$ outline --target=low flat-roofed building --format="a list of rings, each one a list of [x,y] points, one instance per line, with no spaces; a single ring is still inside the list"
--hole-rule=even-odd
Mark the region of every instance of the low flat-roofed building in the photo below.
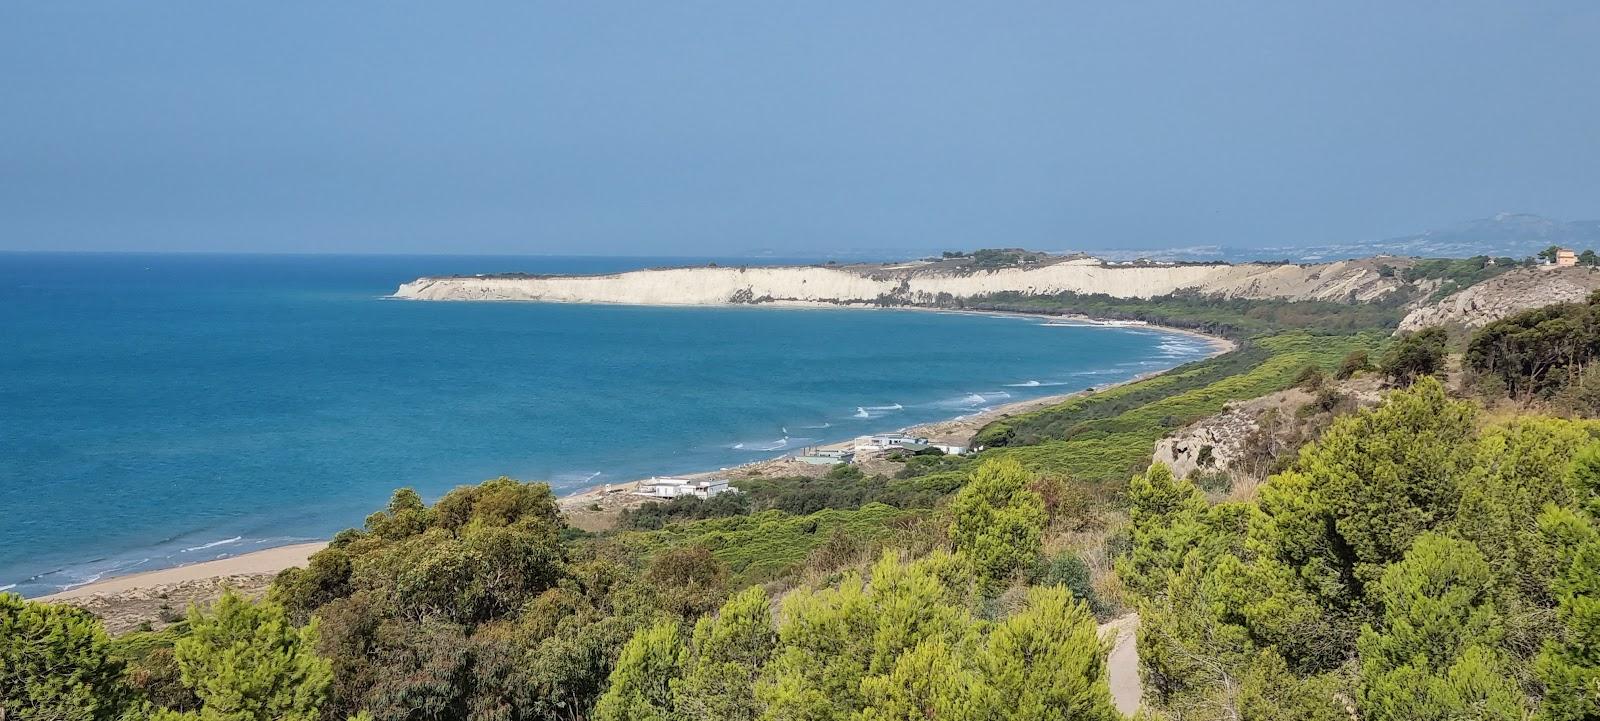
[[[852,462],[855,455],[854,451],[847,448],[831,447],[827,448],[819,447],[807,448],[794,458],[800,462],[817,465],[833,465],[844,464]]]
[[[704,500],[725,493],[739,491],[736,487],[730,486],[726,479],[714,479],[696,480],[668,477],[656,477],[639,483],[633,495],[662,499],[669,499],[681,496],[694,496]]]

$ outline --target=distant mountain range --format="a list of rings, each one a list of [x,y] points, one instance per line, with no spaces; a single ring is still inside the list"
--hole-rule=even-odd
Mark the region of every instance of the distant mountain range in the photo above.
[[[1377,240],[1360,241],[1344,244],[1292,247],[1238,248],[1223,246],[1202,246],[1164,249],[1088,251],[1093,255],[1118,260],[1142,257],[1158,260],[1220,260],[1237,261],[1260,260],[1287,260],[1313,262],[1387,254],[1426,257],[1466,257],[1479,255],[1527,257],[1554,244],[1575,249],[1600,248],[1600,220],[1560,221],[1532,214],[1501,213],[1491,217],[1469,221],[1416,234]]]

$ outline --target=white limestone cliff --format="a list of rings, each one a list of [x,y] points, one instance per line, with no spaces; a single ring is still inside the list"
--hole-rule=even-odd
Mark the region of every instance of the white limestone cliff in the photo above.
[[[1124,298],[1148,298],[1187,290],[1224,297],[1299,300],[1373,300],[1397,289],[1399,282],[1380,275],[1374,262],[1361,260],[1309,265],[1283,264],[1107,265],[1088,259],[1057,262],[1038,266],[994,269],[944,268],[936,265],[872,266],[700,267],[644,270],[595,276],[496,276],[426,277],[400,286],[395,297],[428,300],[510,300],[668,305],[701,305],[776,302],[868,304],[885,300],[895,303],[932,303],[943,297],[968,297],[1009,291],[1030,295],[1051,295],[1063,292],[1107,295]]]

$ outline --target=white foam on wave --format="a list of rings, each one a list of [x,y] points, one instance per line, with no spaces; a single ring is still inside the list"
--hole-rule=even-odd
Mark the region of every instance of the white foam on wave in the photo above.
[[[13,583],[11,584],[0,585],[0,591],[6,591],[15,588],[18,584]]]
[[[95,583],[108,575],[116,575],[149,562],[151,558],[144,558],[134,561],[117,563],[107,568],[95,572],[90,575],[64,584],[59,587],[63,591]]]
[[[1043,385],[1039,380],[1028,380],[1027,382],[1007,384],[1008,387],[1038,387]]]
[[[985,392],[970,392],[965,395],[934,402],[928,405],[932,407],[950,409],[959,409],[965,411],[971,411],[991,404],[995,401],[1007,399],[1012,397],[1010,393],[1005,391],[989,391]]]
[[[1159,353],[1165,357],[1177,357],[1195,355],[1202,351],[1202,346],[1194,341],[1186,339],[1164,339],[1158,346]]]
[[[870,406],[858,406],[853,416],[854,418],[865,419],[876,417],[889,412],[899,411],[904,409],[903,405],[898,403],[888,405]]]
[[[831,427],[831,423],[827,422],[823,422],[822,424],[818,425],[809,425],[801,426],[802,429],[825,429]]]
[[[753,452],[764,452],[779,451],[802,445],[816,439],[808,437],[797,437],[785,436],[775,440],[738,442],[729,447],[732,449]]]
[[[215,541],[192,547],[181,549],[179,553],[185,553],[213,548],[219,546],[237,543],[243,540],[241,536],[236,536],[231,538]]]

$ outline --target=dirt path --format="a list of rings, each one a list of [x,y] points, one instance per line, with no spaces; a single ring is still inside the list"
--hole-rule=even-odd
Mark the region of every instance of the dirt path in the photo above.
[[[1118,710],[1126,716],[1133,716],[1141,706],[1142,692],[1136,643],[1139,615],[1131,613],[1099,626],[1101,638],[1112,643],[1107,662],[1110,688],[1114,703]]]

